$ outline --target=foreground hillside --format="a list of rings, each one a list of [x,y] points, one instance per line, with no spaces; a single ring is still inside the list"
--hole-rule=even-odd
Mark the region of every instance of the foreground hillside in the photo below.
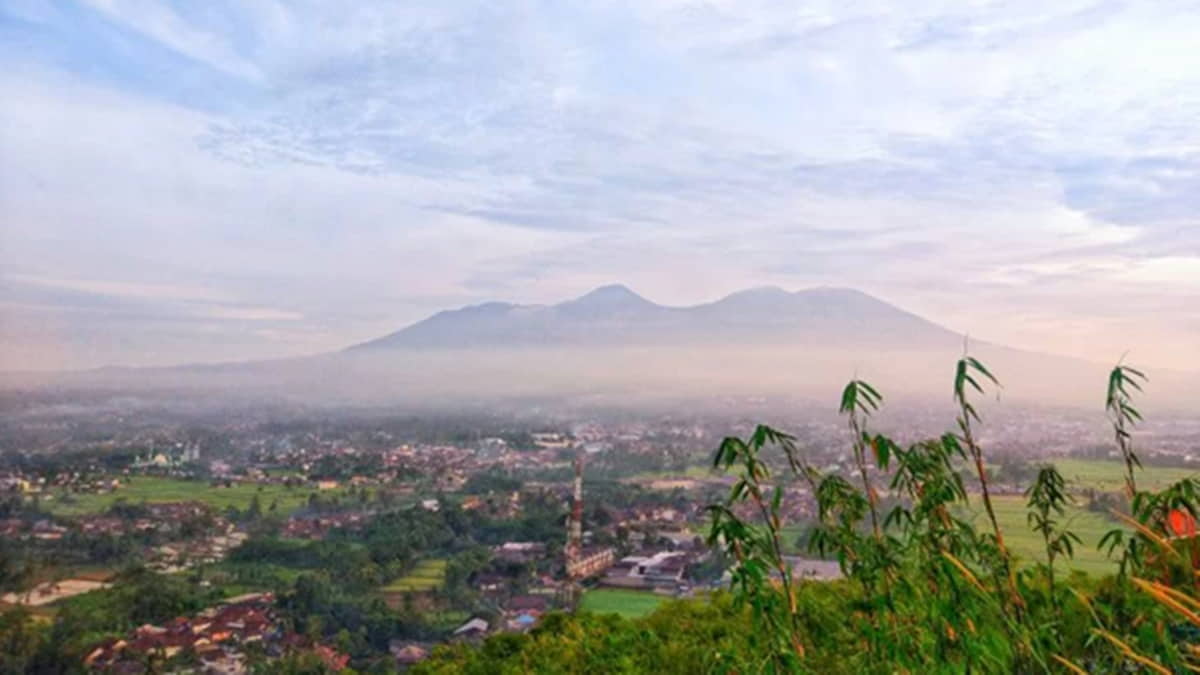
[[[756,637],[751,607],[739,606],[735,596],[721,591],[704,600],[670,601],[645,618],[630,619],[614,614],[583,612],[575,615],[557,614],[546,617],[540,626],[527,634],[507,634],[494,637],[477,646],[465,644],[438,648],[429,660],[414,668],[413,673],[447,675],[458,673],[489,675],[495,673],[654,673],[688,675],[699,673],[757,673],[771,670],[762,635]],[[886,664],[872,663],[863,634],[855,629],[855,619],[861,619],[865,601],[849,581],[807,583],[799,588],[797,598],[805,623],[803,638],[808,648],[801,672],[829,674],[876,672],[899,672]],[[1080,604],[1065,613],[1075,627],[1071,637],[1081,639],[1089,616]],[[1112,581],[1093,585],[1079,580],[1092,593]],[[945,669],[929,672],[963,672],[947,663]],[[920,632],[923,628],[910,622],[904,630]],[[1011,672],[984,666],[980,672]]]
[[[546,617],[538,628],[526,634],[510,634],[493,637],[480,646],[462,645],[439,648],[430,660],[417,667],[413,672],[430,674],[475,673],[481,675],[495,673],[693,673],[735,671],[752,672],[754,656],[750,651],[751,620],[748,611],[736,608],[731,594],[719,593],[707,600],[671,601],[644,618],[631,620],[615,614],[580,613],[576,615],[556,614]],[[839,632],[836,618],[845,607],[812,605],[815,614],[830,617],[828,629]],[[836,601],[838,584],[809,596],[813,603]]]

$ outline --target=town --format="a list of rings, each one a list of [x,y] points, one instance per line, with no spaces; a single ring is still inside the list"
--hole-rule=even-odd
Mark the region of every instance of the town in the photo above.
[[[442,644],[476,643],[495,633],[530,631],[551,611],[584,611],[640,616],[669,599],[697,599],[728,584],[728,561],[707,542],[708,506],[727,494],[733,478],[711,468],[712,451],[724,436],[750,430],[746,414],[708,411],[690,414],[498,415],[430,419],[390,416],[246,421],[231,425],[188,419],[106,425],[106,436],[79,432],[40,415],[12,416],[0,474],[3,604],[11,612],[66,623],[71,631],[60,647],[83,668],[107,672],[141,672],[151,663],[170,672],[242,673],[261,663],[307,659],[327,669],[404,669],[421,662]],[[1052,454],[1083,472],[1112,462],[1102,436],[1088,433],[1086,420],[1058,417],[1042,423],[1018,410],[996,433],[1009,443],[996,449],[995,494],[1017,500],[1035,460]],[[781,482],[788,559],[796,576],[816,581],[840,577],[839,565],[810,551],[805,535],[814,518],[811,490],[803,480]],[[830,474],[851,472],[848,432],[836,414],[793,414],[792,428],[809,462]],[[1173,418],[1148,428],[1162,471],[1188,474],[1200,453],[1200,428],[1194,420]],[[927,411],[880,417],[878,422],[914,439],[937,432]],[[1110,487],[1094,478],[1089,488],[1100,502]]]

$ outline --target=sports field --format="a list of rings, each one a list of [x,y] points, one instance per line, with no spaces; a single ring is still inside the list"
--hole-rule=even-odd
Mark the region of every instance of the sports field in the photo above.
[[[319,491],[306,487],[288,487],[277,485],[235,484],[231,487],[214,487],[205,481],[193,481],[145,476],[123,479],[120,489],[104,494],[71,494],[55,491],[48,493],[53,499],[42,498],[42,506],[57,515],[69,516],[103,512],[120,498],[132,504],[148,502],[200,501],[221,510],[233,505],[240,509],[246,509],[256,494],[264,513],[274,502],[278,511],[285,514],[307,503],[309,496]],[[340,491],[320,491],[321,498],[327,498],[340,493]]]
[[[395,580],[381,589],[385,593],[421,592],[429,591],[441,586],[444,582],[447,563],[446,559],[428,559],[420,561],[415,568],[406,575]]]
[[[598,613],[615,613],[628,618],[641,617],[654,611],[666,598],[649,592],[602,588],[590,590],[585,593],[579,607],[583,610]]]

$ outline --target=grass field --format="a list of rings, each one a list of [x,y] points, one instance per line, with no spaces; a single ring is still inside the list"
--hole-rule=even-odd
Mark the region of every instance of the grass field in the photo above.
[[[429,591],[441,586],[444,581],[447,562],[445,559],[428,559],[420,561],[415,568],[406,575],[390,583],[381,589],[385,593],[420,592]]]
[[[1068,509],[1060,525],[1076,533],[1083,543],[1076,545],[1074,560],[1062,560],[1062,566],[1099,576],[1116,571],[1116,563],[1107,559],[1104,553],[1097,550],[1097,544],[1104,534],[1115,527],[1115,522],[1101,514],[1089,512],[1081,508],[1073,507]],[[1044,561],[1042,539],[1028,526],[1026,501],[1022,496],[993,496],[993,504],[1007,544],[1013,552],[1027,562]],[[974,524],[979,531],[990,531],[990,525],[978,497],[972,496],[975,512]]]
[[[582,610],[598,613],[615,613],[628,618],[634,618],[643,616],[652,612],[664,601],[663,597],[649,592],[635,591],[619,589],[594,589],[586,592],[581,603]]]
[[[1088,487],[1103,491],[1121,491],[1124,487],[1124,463],[1117,461],[1064,458],[1053,462],[1067,481],[1073,483],[1072,488],[1077,489]],[[1138,490],[1160,489],[1187,477],[1198,477],[1198,471],[1186,468],[1147,466],[1135,472]]]
[[[274,501],[279,512],[285,514],[307,503],[310,494],[319,492],[310,488],[290,488],[279,485],[236,484],[231,487],[213,487],[207,482],[143,476],[127,478],[118,490],[104,494],[74,494],[52,493],[54,500],[42,500],[43,507],[58,515],[70,516],[103,512],[120,498],[130,503],[151,502],[200,501],[222,510],[232,505],[242,510],[249,505],[254,496],[258,496],[262,508],[265,512]],[[339,491],[321,491],[321,498],[327,498],[340,493]]]

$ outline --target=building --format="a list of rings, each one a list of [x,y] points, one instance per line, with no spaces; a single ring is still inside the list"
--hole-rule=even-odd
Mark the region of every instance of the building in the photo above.
[[[532,438],[534,443],[537,447],[545,449],[561,449],[570,448],[573,444],[572,440],[568,437],[562,434],[556,433],[533,433]]]
[[[615,557],[615,549],[608,547],[599,547],[595,548],[584,549],[576,556],[566,561],[566,573],[569,578],[576,579],[582,579],[600,574],[609,568],[614,563]]]
[[[546,544],[538,542],[507,542],[495,548],[493,552],[497,558],[506,562],[519,563],[535,562],[543,557],[546,552]]]
[[[686,582],[687,568],[694,558],[690,553],[677,551],[662,551],[649,556],[627,556],[610,567],[601,582],[606,585],[628,588],[653,589],[657,588],[673,589]]]
[[[812,559],[789,556],[785,556],[785,562],[791,567],[793,578],[820,581],[840,579],[842,575],[838,561]]]

